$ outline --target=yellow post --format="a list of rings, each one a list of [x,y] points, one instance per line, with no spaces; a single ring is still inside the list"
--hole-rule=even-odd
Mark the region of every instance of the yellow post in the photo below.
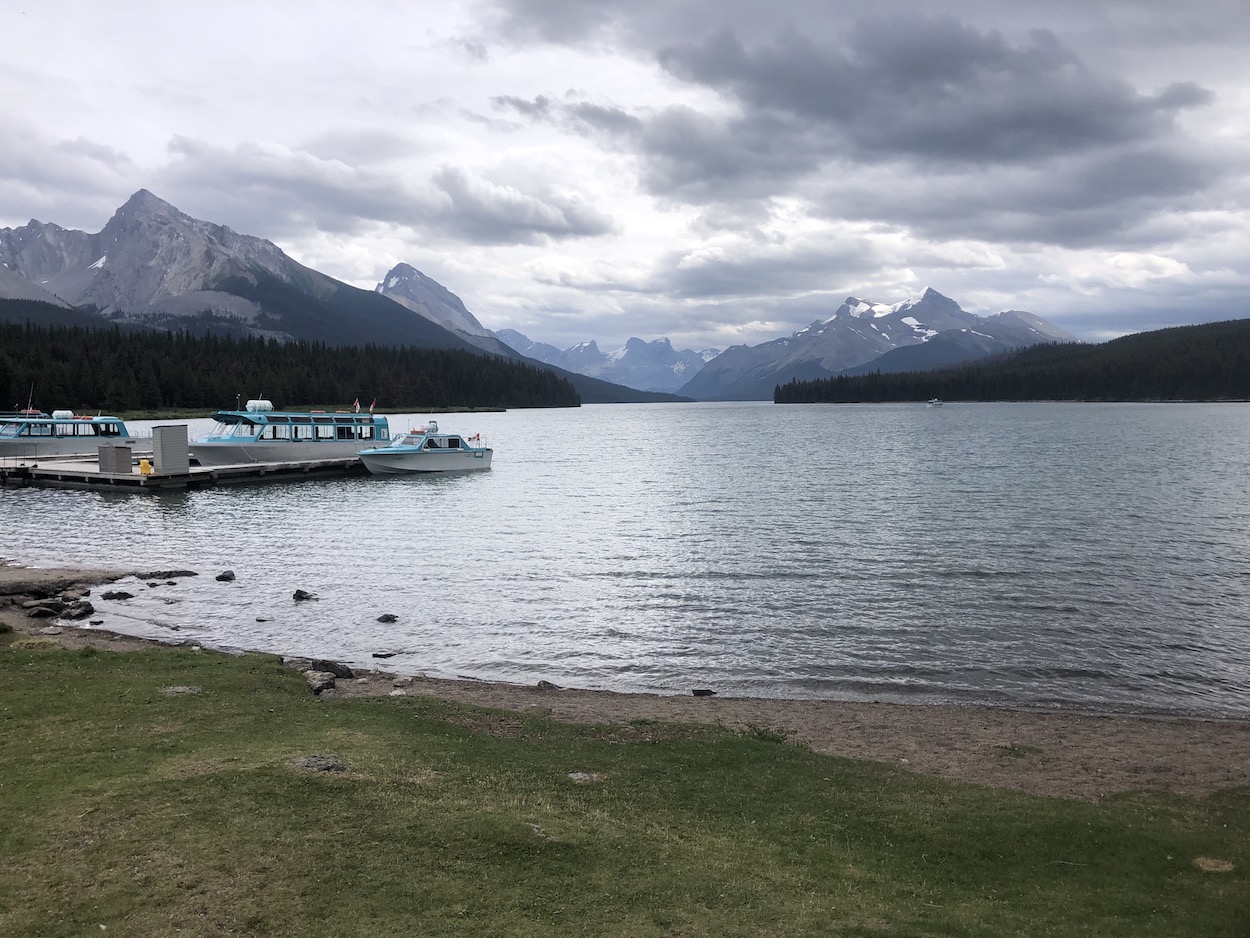
[[[152,465],[149,459],[145,458],[141,458],[139,461],[139,470],[142,475],[147,475],[152,473]]]

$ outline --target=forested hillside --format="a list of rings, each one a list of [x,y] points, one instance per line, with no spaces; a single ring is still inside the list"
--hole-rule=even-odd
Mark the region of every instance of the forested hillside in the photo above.
[[[375,400],[379,407],[427,410],[451,407],[529,407],[578,406],[580,398],[570,382],[543,368],[459,350],[400,347],[331,347],[319,342],[281,342],[269,339],[67,326],[46,327],[0,321],[0,407],[25,406],[29,397],[37,408],[116,411],[163,408],[210,409],[234,405],[237,399],[269,398],[279,406],[362,403],[365,408]]]
[[[1143,332],[1096,345],[1056,344],[1036,346],[974,364],[928,372],[842,376],[809,381],[793,381],[775,388],[775,403],[919,401],[937,397],[946,400],[1070,400],[1085,401],[1250,400],[1250,319]]]

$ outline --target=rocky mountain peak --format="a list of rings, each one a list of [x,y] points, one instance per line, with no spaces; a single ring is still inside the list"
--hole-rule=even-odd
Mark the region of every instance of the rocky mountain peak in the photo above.
[[[496,340],[494,334],[484,327],[468,310],[461,299],[445,287],[408,263],[400,262],[392,267],[381,282],[376,285],[374,290],[439,325],[467,338]]]
[[[136,192],[118,209],[100,234],[105,235],[121,227],[132,230],[138,227],[161,226],[172,224],[192,225],[194,220],[181,212],[173,205],[161,199],[146,189],[141,189]]]

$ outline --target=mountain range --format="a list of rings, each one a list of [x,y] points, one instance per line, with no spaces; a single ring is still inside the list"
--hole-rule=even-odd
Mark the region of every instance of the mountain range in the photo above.
[[[777,384],[843,374],[929,370],[1036,344],[1076,339],[1058,327],[1030,313],[1012,310],[985,317],[965,312],[956,302],[931,289],[891,306],[850,297],[830,316],[788,336],[755,346],[737,345],[722,352],[675,349],[667,338],[648,341],[632,336],[623,347],[604,354],[593,340],[562,350],[512,330],[490,331],[453,292],[407,263],[396,264],[372,291],[358,288],[295,262],[273,243],[190,217],[146,190],[138,190],[95,235],[33,220],[21,227],[0,229],[0,298],[41,302],[47,323],[96,324],[317,341],[332,345],[406,345],[495,355],[545,366],[570,380],[585,402],[676,400],[769,400]]]
[[[497,333],[498,338],[523,355],[564,369],[640,389],[661,392],[676,392],[720,352],[715,349],[696,351],[688,349],[675,350],[667,337],[647,342],[637,337],[629,337],[625,345],[609,353],[602,352],[594,339],[563,350],[549,344],[534,341],[518,331],[506,329]]]
[[[333,346],[387,345],[486,352],[516,360],[527,360],[484,330],[456,296],[407,265],[396,266],[376,291],[362,290],[295,262],[271,242],[188,216],[146,190],[138,190],[95,235],[33,220],[21,227],[0,229],[0,299],[36,300],[47,304],[48,318],[63,321],[71,308],[83,321],[133,327],[258,336],[323,342]],[[552,367],[572,382],[584,402],[672,400],[673,395],[655,395]]]
[[[817,321],[790,336],[753,346],[732,346],[715,358],[677,392],[699,400],[771,400],[777,384],[856,373],[920,371],[957,364],[1031,345],[1056,342],[1076,342],[1076,338],[1052,323],[1024,311],[1005,311],[989,317],[965,312],[956,302],[928,287],[922,293],[890,306],[849,296],[830,318]]]

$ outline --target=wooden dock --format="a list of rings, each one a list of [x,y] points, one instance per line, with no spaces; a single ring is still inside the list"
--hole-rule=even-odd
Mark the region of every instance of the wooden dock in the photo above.
[[[190,466],[186,472],[171,473],[141,472],[136,464],[130,472],[102,472],[97,457],[64,457],[53,459],[0,459],[0,486],[9,487],[29,486],[55,488],[141,492],[160,492],[214,487],[222,485],[301,480],[312,478],[334,478],[366,474],[367,470],[356,456],[312,460],[254,463],[220,466]]]

